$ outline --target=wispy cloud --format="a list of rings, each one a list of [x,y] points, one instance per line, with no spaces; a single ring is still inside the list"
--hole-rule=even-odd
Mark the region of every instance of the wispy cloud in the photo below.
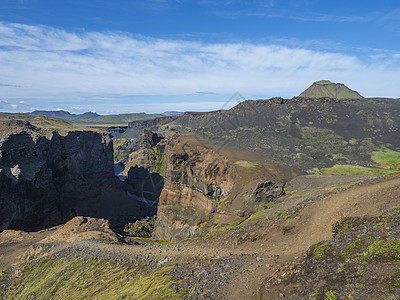
[[[318,13],[304,12],[300,14],[297,14],[292,11],[280,10],[275,11],[273,10],[226,10],[219,8],[210,10],[210,13],[217,16],[225,18],[252,17],[252,18],[256,17],[268,19],[281,19],[298,21],[307,22],[320,22],[343,23],[364,23],[374,21],[377,17],[376,13],[365,16],[349,15],[337,15]]]
[[[11,87],[20,88],[23,86],[11,84],[0,83],[0,87]]]
[[[30,110],[32,106],[24,101],[12,101],[0,100],[0,110],[4,111],[13,112],[18,112],[23,111]]]
[[[46,26],[33,26],[21,24],[0,23],[0,83],[0,98],[5,99],[32,99],[69,101],[83,99],[109,98],[116,103],[123,97],[126,104],[128,97],[136,95],[194,95],[198,98],[198,91],[210,91],[214,93],[228,95],[238,90],[247,97],[292,96],[296,95],[314,81],[323,78],[346,83],[364,95],[399,96],[400,92],[396,79],[400,74],[399,62],[394,53],[389,60],[387,57],[375,57],[365,61],[355,56],[332,52],[306,49],[300,47],[271,44],[231,43],[208,43],[192,41],[159,39],[136,36],[122,32],[86,32],[74,33]],[[97,104],[93,103],[93,111]],[[197,105],[192,103],[191,108]]]

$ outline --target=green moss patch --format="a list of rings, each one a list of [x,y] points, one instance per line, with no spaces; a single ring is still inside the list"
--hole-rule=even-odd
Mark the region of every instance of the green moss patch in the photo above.
[[[154,228],[156,220],[156,215],[153,215],[155,216],[145,218],[141,220],[137,220],[136,222],[132,223],[128,223],[124,228],[124,232],[133,237],[150,238],[152,235]]]
[[[384,168],[390,169],[393,170],[399,170],[400,168],[400,152],[393,151],[389,150],[385,150],[387,151],[381,151],[375,152],[372,156],[372,160],[379,164],[380,165]]]
[[[272,284],[267,285],[267,290],[290,294],[293,299],[382,299],[400,299],[400,236],[400,207],[394,207],[377,216],[351,217],[343,218],[333,225],[333,238],[313,245],[308,249],[306,257],[297,263],[292,263],[282,267],[275,279],[271,280]]]
[[[164,155],[156,145],[152,150],[152,155],[154,156],[155,160],[155,167],[156,171],[160,176],[164,177],[164,168],[165,170],[164,161]]]
[[[389,258],[400,259],[400,241],[399,239],[391,238],[387,240],[383,240],[378,237],[373,239],[370,245],[367,249],[365,255],[370,256],[385,258]]]
[[[307,257],[313,260],[316,259],[324,257],[326,253],[326,250],[324,246],[326,245],[326,242],[321,242],[316,244],[315,244],[310,247],[307,252]]]
[[[132,142],[128,139],[122,138],[120,139],[114,139],[113,141],[114,161],[117,162],[124,162],[128,161],[129,157],[129,154],[133,151],[131,143]]]
[[[368,168],[359,166],[345,165],[334,165],[333,167],[329,168],[323,168],[318,171],[322,175],[387,175],[395,173],[395,171],[376,168]]]

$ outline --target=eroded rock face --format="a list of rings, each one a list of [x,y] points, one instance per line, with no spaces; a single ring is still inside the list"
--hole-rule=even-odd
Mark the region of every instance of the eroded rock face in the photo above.
[[[164,154],[166,141],[163,136],[148,130],[144,130],[140,136],[138,143],[139,149],[133,152],[129,155],[129,159],[124,170],[124,175],[127,176],[126,182],[130,193],[142,198],[155,202],[157,202],[164,184],[164,180],[162,176],[164,171],[163,168]]]
[[[173,240],[177,240],[192,237],[194,233],[200,223],[207,219],[208,216],[215,211],[219,203],[227,194],[234,184],[233,180],[230,175],[231,166],[228,160],[218,153],[201,145],[192,140],[188,141],[184,136],[171,139],[166,148],[164,162],[165,166],[164,187],[160,196],[158,207],[157,220],[153,236],[158,239]]]
[[[254,188],[253,196],[256,202],[261,203],[259,202],[268,203],[273,202],[276,198],[282,196],[284,193],[283,187],[279,186],[278,186],[273,182],[269,180],[267,181],[258,183],[255,189]]]
[[[112,142],[108,134],[88,131],[71,131],[65,137],[55,132],[50,137],[36,136],[23,131],[15,134],[3,135],[0,144],[0,231],[9,228],[16,229],[35,230],[65,222],[75,215],[90,215],[98,209],[95,199],[100,196],[101,191],[111,187],[114,183]]]

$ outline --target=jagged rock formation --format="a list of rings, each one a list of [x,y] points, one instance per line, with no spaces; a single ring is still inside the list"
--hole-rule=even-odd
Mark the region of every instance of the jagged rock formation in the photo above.
[[[173,240],[177,240],[193,236],[195,231],[200,223],[206,221],[207,216],[214,212],[219,203],[227,194],[234,184],[230,174],[230,165],[226,158],[211,150],[189,142],[182,137],[177,137],[168,144],[164,160],[165,168],[165,184],[160,197],[157,216],[157,220],[154,233],[154,237],[160,239]]]
[[[168,124],[179,118],[179,116],[164,116],[166,117],[161,117],[153,119],[137,121],[129,122],[128,127],[125,131],[125,132],[120,135],[119,138],[138,139],[141,134],[142,134],[143,130],[157,131],[161,126]]]
[[[114,175],[112,141],[108,134],[88,129],[81,131],[67,123],[40,117],[33,117],[6,115],[1,115],[0,122],[0,231],[9,228],[14,229],[35,230],[63,223],[76,215],[106,217],[114,221],[118,218],[123,220],[120,209],[128,216],[135,216],[137,210],[135,201],[123,194]],[[51,130],[55,126],[56,131]]]
[[[152,201],[156,203],[164,185],[163,174],[164,170],[163,157],[166,141],[163,137],[149,130],[144,130],[139,138],[138,145],[138,150],[131,153],[125,167],[124,174],[127,178],[125,182],[130,193],[142,198]]]
[[[363,98],[359,93],[355,91],[350,89],[342,83],[334,83],[328,80],[323,80],[312,83],[312,85],[299,95],[299,97],[312,98],[317,98],[326,97],[336,99],[358,99]]]
[[[154,238],[174,241],[202,235],[209,230],[208,226],[214,222],[231,222],[251,213],[257,207],[263,207],[283,194],[282,186],[274,183],[267,179],[275,178],[262,164],[245,161],[239,161],[234,158],[226,156],[217,149],[206,147],[192,135],[177,135],[167,143],[164,161],[165,166],[164,187],[161,193],[158,206],[157,219],[153,236]]]

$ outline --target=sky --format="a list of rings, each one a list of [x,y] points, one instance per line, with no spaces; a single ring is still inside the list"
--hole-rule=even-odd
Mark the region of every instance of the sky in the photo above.
[[[67,110],[73,113],[92,111],[102,114],[138,112],[156,113],[166,111],[205,111],[230,107],[245,99],[265,99],[278,96],[288,98],[298,95],[315,81],[325,79],[345,84],[366,97],[400,97],[400,4],[399,0],[361,1],[277,0],[202,0],[196,1],[174,0],[0,0],[0,112],[26,112],[36,110]]]

